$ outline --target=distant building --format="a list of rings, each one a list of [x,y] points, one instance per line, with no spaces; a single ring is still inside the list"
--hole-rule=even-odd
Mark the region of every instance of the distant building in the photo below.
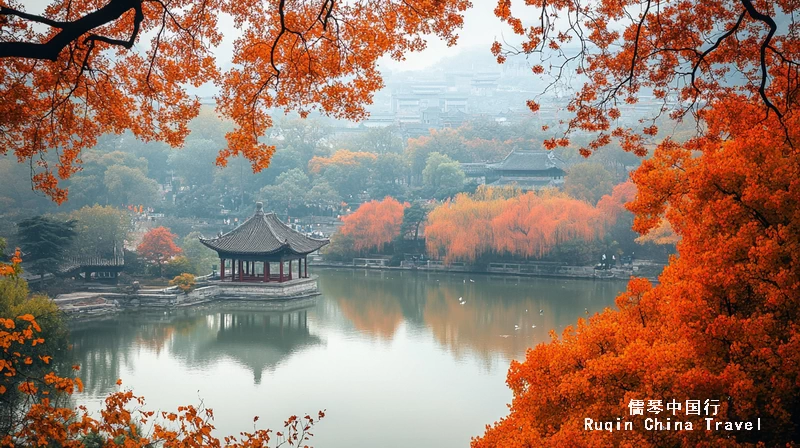
[[[124,257],[115,253],[113,257],[109,258],[99,257],[73,257],[66,260],[59,266],[58,271],[59,276],[81,279],[86,282],[96,281],[101,283],[116,284],[119,276],[124,268]]]
[[[514,186],[525,191],[538,190],[545,188],[561,186],[566,173],[564,161],[557,157],[552,151],[542,150],[514,150],[501,161],[496,163],[462,163],[461,167],[468,179],[475,180],[479,183],[497,187]]]

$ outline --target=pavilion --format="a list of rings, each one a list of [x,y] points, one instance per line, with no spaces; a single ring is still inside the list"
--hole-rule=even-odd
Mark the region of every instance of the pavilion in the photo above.
[[[308,278],[307,256],[330,242],[325,239],[314,239],[294,230],[279,220],[275,213],[264,213],[262,202],[257,202],[255,214],[233,230],[217,237],[208,239],[200,238],[200,242],[218,253],[220,260],[220,281],[243,282],[284,282],[294,279]],[[297,260],[297,276],[293,277],[293,263]],[[276,270],[272,267],[274,263],[278,265]]]

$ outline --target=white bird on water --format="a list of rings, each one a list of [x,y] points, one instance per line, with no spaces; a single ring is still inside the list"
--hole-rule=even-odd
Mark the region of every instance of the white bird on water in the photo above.
[[[544,313],[543,309],[540,309],[539,312],[540,315],[543,315],[543,311]]]
[[[531,328],[536,328],[536,325],[532,325]]]
[[[474,280],[472,279],[469,280],[471,281],[469,282],[474,283]]]

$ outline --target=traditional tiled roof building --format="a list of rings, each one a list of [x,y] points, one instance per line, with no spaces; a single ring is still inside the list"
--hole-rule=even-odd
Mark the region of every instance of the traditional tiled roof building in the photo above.
[[[475,179],[485,175],[485,183],[492,186],[514,186],[523,190],[537,190],[549,187],[557,187],[563,184],[566,165],[553,151],[541,150],[514,150],[505,157],[501,162],[485,164],[485,169],[481,170],[479,164],[461,164],[468,176]]]
[[[262,202],[257,202],[255,214],[234,230],[214,238],[200,238],[201,243],[216,251],[220,258],[220,280],[265,282],[276,281],[282,282],[293,278],[292,265],[293,260],[298,260],[297,278],[308,278],[307,255],[328,244],[328,240],[311,238],[291,228],[279,220],[275,213],[264,213]],[[272,275],[271,263],[278,263],[278,275]],[[285,274],[284,265],[288,261],[288,274]]]

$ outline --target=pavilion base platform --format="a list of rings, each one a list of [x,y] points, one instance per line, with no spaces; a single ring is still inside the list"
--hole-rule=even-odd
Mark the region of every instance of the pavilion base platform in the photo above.
[[[249,281],[237,282],[228,280],[222,281],[210,281],[209,285],[217,288],[216,298],[220,300],[252,300],[256,301],[265,300],[272,300],[289,299],[314,296],[319,294],[317,276],[313,275],[306,278],[298,278],[281,282],[259,282]]]

